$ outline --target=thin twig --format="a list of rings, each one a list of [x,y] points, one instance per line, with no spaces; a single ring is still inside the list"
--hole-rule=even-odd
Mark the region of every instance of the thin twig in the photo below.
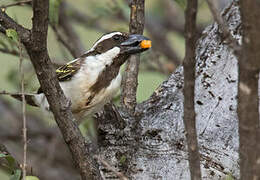
[[[61,27],[64,33],[64,34],[67,38],[67,39],[70,43],[71,48],[73,51],[71,52],[74,57],[78,57],[84,53],[85,52],[85,48],[80,38],[78,33],[74,30],[73,24],[71,23],[71,19],[70,19],[66,10],[67,3],[64,1],[62,2],[61,2],[59,14],[59,27]]]
[[[21,94],[28,95],[36,95],[36,93],[13,93],[5,91],[0,91],[0,95],[23,95]]]
[[[23,125],[23,164],[22,168],[23,174],[23,180],[27,179],[26,178],[26,174],[27,160],[27,136],[26,113],[26,106],[24,90],[24,73],[22,64],[23,60],[22,51],[22,46],[20,40],[19,41],[18,45],[19,49],[19,58],[20,62],[19,65],[19,69],[21,80],[21,85],[22,103],[22,107]]]
[[[89,16],[84,13],[83,13],[69,3],[68,2],[64,2],[64,11],[69,12],[69,16],[68,17],[75,22],[79,23],[81,25],[86,28],[91,28],[99,32],[104,33],[108,32],[110,30],[105,28],[104,28],[100,22],[98,18],[94,18]]]
[[[239,45],[237,40],[234,38],[229,30],[227,22],[222,18],[218,12],[218,11],[213,2],[213,0],[206,0],[209,8],[211,12],[214,19],[218,24],[223,33],[224,38],[226,38],[230,41],[229,42],[230,47],[236,51],[238,51],[240,49],[240,45]]]
[[[74,58],[79,57],[74,53],[74,49],[73,48],[67,40],[65,40],[65,39],[58,30],[55,26],[51,26],[56,36],[58,41],[66,48],[67,48],[67,49],[71,54]]]
[[[173,48],[171,46],[168,39],[166,37],[162,32],[165,32],[165,34],[170,30],[168,29],[179,32],[181,31],[182,33],[180,34],[183,34],[183,30],[182,24],[177,24],[173,27],[168,27],[167,23],[163,23],[160,21],[156,21],[154,17],[150,17],[145,20],[146,21],[145,25],[147,30],[152,38],[155,45],[154,48],[156,49],[166,56],[169,61],[174,63],[176,66],[181,63],[180,59]],[[82,13],[71,5],[72,4],[66,3],[65,10],[69,12],[70,12],[70,14],[69,18],[87,28],[93,28],[98,31],[101,32],[106,33],[104,32],[109,32],[109,29],[102,26],[97,18],[92,18]],[[124,23],[128,21],[127,17],[124,15],[123,10],[119,8],[120,9],[117,9],[119,15],[115,16],[112,16],[113,20],[115,18],[121,22]],[[126,0],[126,3],[128,4],[131,2]],[[160,44],[160,46],[156,46],[156,44]],[[201,26],[200,30],[203,29]]]
[[[121,180],[128,180],[128,179],[123,173],[119,172],[105,160],[99,156],[95,155],[94,158],[100,162],[105,168],[111,171]]]
[[[0,48],[0,52],[12,55],[17,56],[19,56],[19,52],[15,50],[11,50],[4,48]]]
[[[24,5],[32,2],[32,0],[22,0],[24,1],[20,1],[12,3],[5,5],[0,6],[0,8],[7,9],[5,8],[16,6]]]

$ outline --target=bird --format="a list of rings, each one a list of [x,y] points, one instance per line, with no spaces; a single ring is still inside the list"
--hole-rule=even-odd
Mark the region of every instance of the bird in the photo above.
[[[143,35],[137,34],[131,34],[124,32],[111,32],[105,34],[98,39],[91,48],[78,58],[56,69],[56,74],[60,85],[65,95],[71,102],[71,110],[77,121],[80,121],[89,115],[102,110],[103,106],[109,102],[116,94],[120,88],[122,78],[120,72],[120,68],[127,60],[131,55],[141,53],[151,48],[151,40]],[[49,111],[49,103],[41,88],[39,88],[37,93],[33,94],[25,94],[25,100],[27,104],[39,107],[45,110]],[[9,95],[21,101],[23,96],[19,93]]]

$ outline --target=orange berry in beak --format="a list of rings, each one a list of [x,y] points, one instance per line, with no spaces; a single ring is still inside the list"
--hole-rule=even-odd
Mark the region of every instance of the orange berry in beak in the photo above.
[[[145,49],[150,48],[151,48],[152,44],[152,41],[148,40],[142,40],[140,44],[141,48]]]

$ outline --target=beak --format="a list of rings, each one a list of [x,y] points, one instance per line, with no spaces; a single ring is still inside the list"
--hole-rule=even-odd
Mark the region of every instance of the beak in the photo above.
[[[129,35],[128,39],[121,43],[121,52],[131,54],[140,53],[144,51],[149,49],[151,46],[151,39],[150,41],[147,37],[137,34],[131,34],[133,35]]]

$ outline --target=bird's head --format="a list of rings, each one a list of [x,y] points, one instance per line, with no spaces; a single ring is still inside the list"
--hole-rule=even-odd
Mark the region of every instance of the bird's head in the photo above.
[[[130,34],[122,32],[112,32],[104,35],[98,40],[96,42],[93,46],[89,52],[89,53],[98,54],[105,54],[105,53],[109,54],[120,61],[120,65],[131,55],[143,52],[147,50],[151,47],[151,41],[146,37],[142,35],[136,34]]]

